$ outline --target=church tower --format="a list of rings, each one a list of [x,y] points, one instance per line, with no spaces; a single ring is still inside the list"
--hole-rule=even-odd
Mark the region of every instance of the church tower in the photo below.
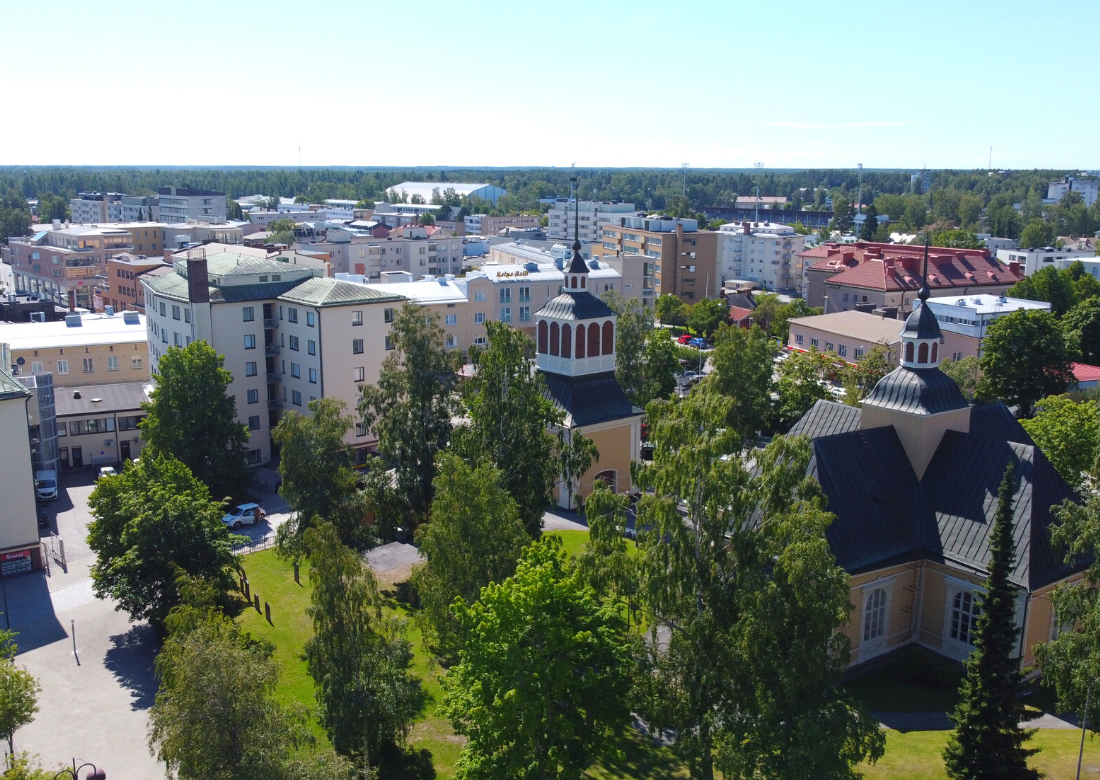
[[[926,239],[921,289],[918,294],[921,304],[909,314],[900,336],[902,342],[900,367],[881,379],[868,396],[862,401],[861,424],[862,429],[893,426],[905,450],[918,480],[922,477],[946,430],[969,432],[970,420],[970,407],[955,382],[939,370],[943,338],[935,315],[926,304],[930,294],[927,278],[929,244]]]

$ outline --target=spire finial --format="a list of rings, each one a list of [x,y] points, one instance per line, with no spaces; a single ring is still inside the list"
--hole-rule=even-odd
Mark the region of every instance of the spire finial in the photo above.
[[[574,176],[570,178],[574,192],[575,210],[574,242],[572,248],[574,252],[579,252],[581,245],[579,239],[579,196],[578,177]]]
[[[930,236],[926,233],[923,259],[922,282],[922,286],[918,294],[919,299],[923,302],[927,301],[930,296],[930,290],[928,284],[928,264],[930,240]]]

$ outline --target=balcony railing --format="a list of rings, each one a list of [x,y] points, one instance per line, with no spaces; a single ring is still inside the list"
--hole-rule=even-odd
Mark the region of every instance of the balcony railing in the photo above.
[[[268,410],[278,410],[280,403],[279,399],[274,399],[270,398],[267,400]]]
[[[268,384],[272,384],[276,383],[280,381],[280,375],[275,372],[270,372],[266,374],[266,380]]]
[[[279,354],[280,350],[279,345],[274,343],[265,345],[265,354],[268,356],[275,356]]]
[[[264,318],[263,322],[263,326],[265,330],[271,330],[277,328],[276,319],[274,318]]]

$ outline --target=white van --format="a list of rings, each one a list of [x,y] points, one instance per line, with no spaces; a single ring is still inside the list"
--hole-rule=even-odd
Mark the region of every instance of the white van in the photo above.
[[[49,501],[57,499],[58,493],[57,473],[53,470],[43,470],[35,473],[34,478],[35,482],[36,498],[41,501]]]

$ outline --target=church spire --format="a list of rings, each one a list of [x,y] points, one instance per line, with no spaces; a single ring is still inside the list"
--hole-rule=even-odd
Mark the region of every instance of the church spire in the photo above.
[[[573,185],[575,208],[574,239],[572,247],[573,253],[570,265],[566,273],[566,287],[572,289],[587,289],[587,277],[589,269],[581,254],[581,243],[579,239],[579,193],[578,178],[574,176],[569,179]]]
[[[929,256],[930,236],[926,233],[923,259],[922,280],[922,286],[918,294],[923,306],[930,296],[930,290],[928,284],[928,262]]]

